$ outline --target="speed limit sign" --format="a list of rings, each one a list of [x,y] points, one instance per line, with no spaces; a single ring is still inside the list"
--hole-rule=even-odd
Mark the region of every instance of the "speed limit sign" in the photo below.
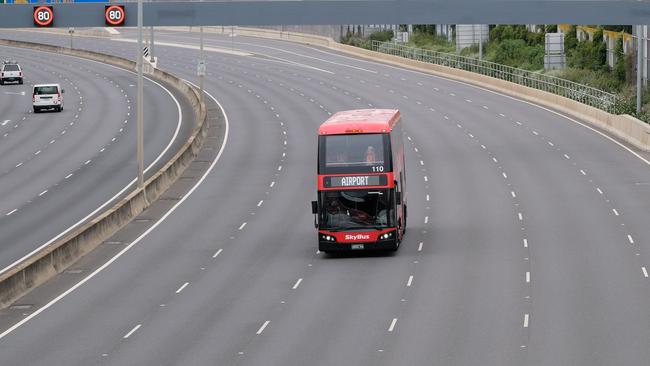
[[[105,7],[105,24],[108,26],[121,26],[124,24],[126,16],[125,11],[123,5],[109,5]]]
[[[53,25],[54,19],[54,14],[52,6],[35,6],[33,14],[34,25],[38,27],[49,27]]]

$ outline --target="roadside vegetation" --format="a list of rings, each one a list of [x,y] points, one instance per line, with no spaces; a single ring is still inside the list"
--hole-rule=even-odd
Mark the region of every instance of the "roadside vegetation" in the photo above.
[[[650,123],[650,97],[648,90],[644,90],[641,113],[636,115],[636,77],[635,52],[624,55],[622,38],[618,39],[615,48],[616,62],[613,68],[607,64],[607,50],[603,38],[603,30],[632,32],[629,26],[616,26],[598,27],[591,41],[578,42],[576,26],[572,26],[565,36],[565,48],[567,69],[544,71],[545,33],[557,32],[557,25],[545,25],[542,32],[531,32],[523,25],[498,25],[490,27],[489,40],[483,46],[483,59],[489,61],[535,72],[543,73],[600,89],[617,95],[616,114],[629,114]],[[456,45],[445,37],[435,34],[433,25],[413,25],[414,32],[410,36],[408,46],[446,53],[456,53]],[[393,40],[393,30],[372,33],[365,38],[350,33],[342,39],[342,43],[368,48],[368,40],[387,41]],[[478,58],[478,44],[461,50],[460,55]]]

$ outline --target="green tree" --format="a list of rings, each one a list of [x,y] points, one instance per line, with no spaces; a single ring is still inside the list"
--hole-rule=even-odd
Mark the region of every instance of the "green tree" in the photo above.
[[[620,36],[616,41],[615,51],[614,49],[616,60],[615,65],[613,70],[616,77],[623,83],[626,79],[626,73],[625,56],[623,48],[623,40]]]

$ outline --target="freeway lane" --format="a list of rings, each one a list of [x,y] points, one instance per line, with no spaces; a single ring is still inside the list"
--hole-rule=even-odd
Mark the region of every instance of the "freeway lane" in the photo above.
[[[286,49],[282,57],[295,64],[268,59],[268,55],[241,57],[209,52],[207,89],[221,100],[231,121],[230,141],[214,171],[177,211],[132,250],[79,289],[0,340],[0,354],[11,364],[188,364],[239,364],[243,365],[334,364],[583,365],[639,364],[650,357],[646,345],[650,337],[645,305],[648,301],[649,230],[643,221],[650,211],[648,186],[650,171],[645,163],[609,140],[553,113],[485,91],[443,79],[333,55],[302,46],[241,37],[235,41]],[[315,129],[330,113],[344,108],[399,107],[405,116],[408,167],[409,229],[402,249],[393,255],[329,256],[317,253],[308,202],[314,195]],[[188,79],[194,74],[195,56],[182,48],[158,47],[162,66]],[[78,40],[82,46],[121,52],[122,43]],[[161,35],[157,38],[171,43],[176,39]],[[210,36],[215,45],[226,38]],[[296,67],[295,62],[319,68]]]
[[[111,202],[113,197],[127,186],[137,170],[135,163],[135,116],[134,75],[123,70],[76,58],[3,47],[0,53],[21,61],[26,77],[25,86],[2,86],[0,92],[15,92],[2,98],[2,120],[7,122],[2,128],[0,151],[0,192],[3,198],[0,207],[0,269],[5,268],[82,220],[90,218],[96,209]],[[190,126],[179,129],[179,112],[174,99],[161,87],[150,83],[145,87],[146,113],[153,122],[146,124],[145,162],[160,165],[175,152],[189,132]],[[64,112],[59,113],[46,113],[32,114],[31,109],[31,83],[59,82],[66,91]],[[192,110],[183,102],[182,107],[186,112]]]

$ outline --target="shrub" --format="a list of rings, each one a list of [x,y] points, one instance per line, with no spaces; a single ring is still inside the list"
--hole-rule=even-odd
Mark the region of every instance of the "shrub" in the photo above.
[[[385,42],[392,40],[394,36],[394,34],[393,30],[384,30],[382,31],[377,31],[370,34],[369,39],[372,40],[376,41]]]

